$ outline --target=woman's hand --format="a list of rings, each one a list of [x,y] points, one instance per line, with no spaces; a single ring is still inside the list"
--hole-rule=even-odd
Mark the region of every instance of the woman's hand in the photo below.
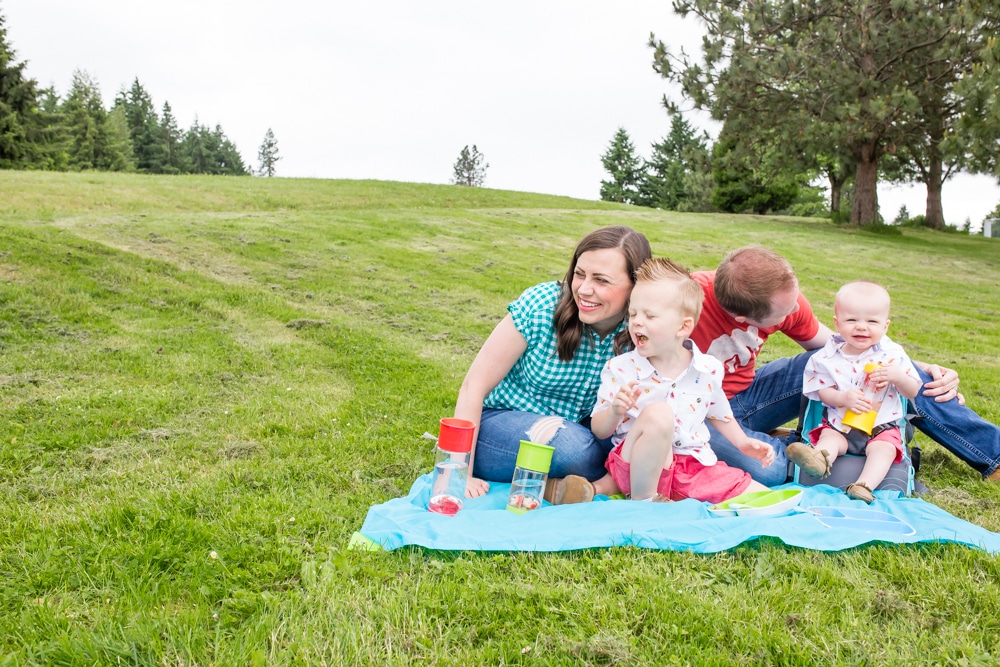
[[[489,490],[490,486],[488,482],[474,477],[468,477],[465,496],[468,498],[476,498],[485,495]]]

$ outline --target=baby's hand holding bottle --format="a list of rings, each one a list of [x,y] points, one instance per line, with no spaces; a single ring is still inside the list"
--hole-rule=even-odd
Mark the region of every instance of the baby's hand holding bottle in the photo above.
[[[863,414],[870,411],[872,408],[871,402],[866,398],[865,393],[860,389],[856,388],[844,392],[845,396],[845,401],[843,407],[856,413]]]

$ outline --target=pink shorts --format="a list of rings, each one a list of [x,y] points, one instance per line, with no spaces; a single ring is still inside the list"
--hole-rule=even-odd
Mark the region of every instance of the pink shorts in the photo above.
[[[897,426],[889,426],[880,431],[873,437],[868,437],[866,433],[852,428],[849,434],[840,433],[848,440],[848,454],[865,457],[868,443],[874,441],[887,442],[893,445],[896,451],[893,463],[899,463],[903,461],[904,451],[900,430]],[[834,429],[825,418],[821,424],[808,433],[810,443],[814,445],[818,442],[819,437],[823,430],[828,428]]]
[[[752,482],[751,476],[744,471],[727,466],[724,462],[720,461],[711,466],[706,466],[690,455],[681,455],[674,453],[671,468],[662,469],[657,488],[659,493],[673,500],[692,498],[713,503],[718,503],[743,493]],[[618,445],[610,454],[606,462],[606,468],[623,493],[627,495],[631,494],[630,464],[621,457],[622,445]]]

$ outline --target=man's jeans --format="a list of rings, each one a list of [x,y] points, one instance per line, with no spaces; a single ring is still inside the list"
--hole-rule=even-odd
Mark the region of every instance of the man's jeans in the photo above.
[[[736,421],[741,425],[748,436],[772,444],[775,451],[774,461],[766,468],[762,467],[759,461],[742,453],[712,427],[710,420],[711,445],[719,459],[731,466],[745,470],[757,481],[767,486],[774,486],[785,482],[788,478],[788,463],[785,453],[785,447],[795,436],[776,438],[767,434],[773,430],[797,419],[801,409],[803,376],[806,363],[813,352],[809,351],[793,357],[776,359],[758,368],[753,381],[749,387],[731,398],[730,402]]]

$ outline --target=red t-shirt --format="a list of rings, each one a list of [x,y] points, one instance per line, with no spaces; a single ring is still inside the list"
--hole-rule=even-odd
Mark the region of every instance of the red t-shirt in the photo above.
[[[771,334],[780,331],[796,342],[805,342],[815,337],[819,329],[819,323],[804,295],[798,295],[798,310],[787,317],[779,325],[762,329],[744,322],[739,322],[718,304],[713,290],[715,271],[693,272],[692,277],[702,285],[705,296],[701,315],[691,337],[701,351],[717,358],[723,363],[725,371],[723,387],[727,397],[731,398],[748,387],[753,380],[756,360],[762,346]]]

